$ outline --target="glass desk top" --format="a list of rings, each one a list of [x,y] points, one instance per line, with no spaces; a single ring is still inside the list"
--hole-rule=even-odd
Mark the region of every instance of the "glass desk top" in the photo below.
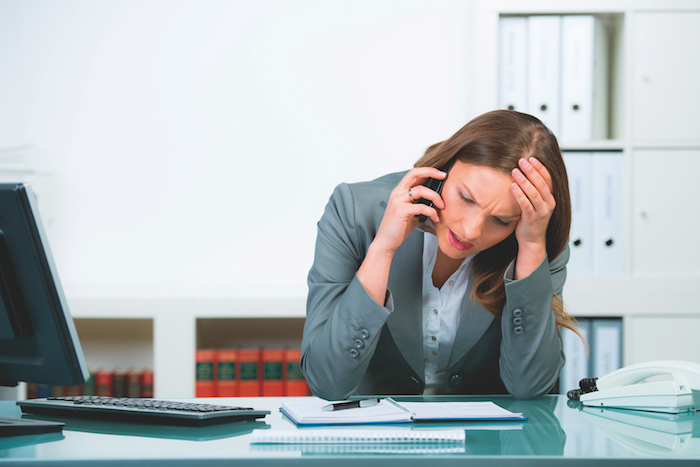
[[[507,396],[439,396],[413,397],[395,396],[398,401],[443,400],[476,401],[491,400],[512,412],[521,412],[529,419],[525,422],[487,422],[393,425],[394,429],[458,428],[466,430],[466,443],[463,447],[446,449],[410,446],[383,450],[361,445],[306,446],[252,445],[248,442],[253,429],[288,430],[306,429],[297,427],[279,412],[282,397],[196,399],[199,401],[252,407],[272,411],[263,420],[205,427],[181,427],[152,425],[27,415],[23,417],[65,422],[63,433],[17,436],[0,438],[0,464],[15,461],[28,465],[49,461],[56,465],[70,465],[80,461],[107,465],[131,461],[134,465],[192,463],[202,464],[295,465],[333,462],[335,467],[356,464],[358,460],[378,465],[423,465],[436,463],[440,465],[512,465],[515,459],[518,465],[582,465],[594,460],[597,467],[608,465],[668,465],[670,460],[682,465],[700,465],[700,413],[675,415],[655,414],[621,410],[571,407],[565,396],[548,396],[530,401],[519,401]],[[13,401],[0,401],[0,417],[22,417],[22,413]],[[361,430],[367,426],[358,425],[350,428]]]

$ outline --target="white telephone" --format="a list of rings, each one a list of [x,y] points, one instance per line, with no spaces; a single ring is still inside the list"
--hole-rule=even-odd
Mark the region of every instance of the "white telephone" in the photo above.
[[[596,383],[597,391],[581,394],[580,401],[585,406],[623,408],[656,412],[677,413],[700,410],[700,364],[682,361],[667,360],[647,362],[624,367],[598,379]],[[660,381],[643,381],[661,375],[670,375],[671,379]]]

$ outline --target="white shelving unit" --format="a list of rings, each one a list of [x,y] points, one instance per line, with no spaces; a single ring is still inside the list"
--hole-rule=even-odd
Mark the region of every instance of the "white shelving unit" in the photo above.
[[[120,347],[127,350],[119,355],[121,368],[153,367],[154,373],[154,396],[162,398],[189,398],[195,395],[195,352],[199,339],[202,345],[269,345],[273,342],[289,346],[300,345],[305,309],[305,297],[273,298],[104,298],[67,297],[81,341],[89,342],[84,348],[88,367],[108,366],[113,359],[113,348]],[[110,345],[102,348],[91,337],[108,332]],[[128,350],[133,348],[152,349],[152,355],[133,353]],[[132,329],[121,325],[124,319],[134,324]],[[198,338],[198,328],[204,330],[207,335]],[[147,329],[152,329],[152,335],[148,335]],[[86,335],[80,334],[84,328]]]
[[[479,0],[477,10],[476,102],[478,114],[496,108],[498,95],[498,29],[500,16],[560,15],[593,14],[606,20],[610,26],[611,40],[610,139],[583,143],[560,142],[562,149],[591,151],[620,150],[625,156],[625,191],[624,208],[625,274],[617,277],[569,277],[563,293],[568,312],[577,317],[623,317],[623,365],[664,358],[699,361],[700,345],[695,337],[700,330],[700,312],[697,304],[700,287],[700,248],[694,238],[700,230],[700,207],[692,198],[693,168],[700,159],[700,95],[695,84],[700,80],[700,3],[693,1],[639,1],[625,0],[574,2],[547,0],[533,1]]]

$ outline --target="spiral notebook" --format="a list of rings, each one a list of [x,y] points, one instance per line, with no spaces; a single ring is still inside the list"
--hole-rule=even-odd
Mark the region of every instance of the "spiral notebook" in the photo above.
[[[250,439],[250,444],[323,444],[336,445],[348,443],[377,444],[389,443],[394,444],[443,443],[448,444],[465,443],[466,433],[464,429],[429,430],[423,431],[399,430],[317,429],[285,430],[263,430],[257,429],[252,432]]]

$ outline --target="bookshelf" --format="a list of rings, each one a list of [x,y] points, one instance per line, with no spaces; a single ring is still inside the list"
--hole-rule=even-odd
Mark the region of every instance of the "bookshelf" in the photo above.
[[[300,347],[305,313],[305,297],[271,298],[230,297],[226,298],[135,298],[113,297],[67,297],[81,342],[86,341],[84,348],[89,366],[107,366],[114,358],[118,358],[118,367],[131,366],[138,368],[151,363],[154,371],[154,396],[160,398],[187,398],[195,396],[195,352],[197,348],[279,346]],[[101,349],[98,343],[104,337],[109,346]]]
[[[607,25],[609,36],[609,139],[581,142],[559,141],[563,151],[619,151],[624,155],[623,214],[624,265],[622,274],[615,276],[569,276],[564,291],[564,299],[569,312],[576,317],[622,317],[622,348],[624,365],[655,359],[677,359],[696,360],[700,346],[692,336],[700,330],[700,313],[697,308],[697,289],[700,276],[700,250],[691,237],[700,230],[700,207],[688,201],[692,184],[690,167],[700,158],[700,118],[695,110],[700,104],[700,96],[693,83],[700,79],[700,52],[695,45],[700,41],[700,5],[691,1],[594,1],[571,3],[552,0],[530,1],[477,1],[476,82],[476,115],[494,108],[498,105],[499,61],[499,23],[501,17],[541,15],[595,15]],[[680,205],[684,206],[682,220],[677,219]]]

